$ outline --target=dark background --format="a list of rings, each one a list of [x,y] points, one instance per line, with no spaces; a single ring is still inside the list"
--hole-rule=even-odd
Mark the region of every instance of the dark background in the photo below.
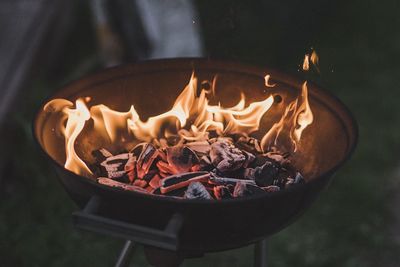
[[[400,111],[399,107],[400,91],[400,3],[396,1],[257,1],[195,1],[199,14],[206,56],[213,58],[224,58],[276,67],[286,72],[295,73],[304,55],[312,46],[319,53],[321,74],[313,78],[341,99],[353,112],[359,124],[360,136],[358,147],[352,159],[337,174],[332,184],[305,215],[299,221],[269,239],[269,260],[271,266],[397,266],[400,259],[399,238],[400,231],[399,210],[400,206],[399,183]],[[1,127],[0,220],[0,266],[113,266],[123,241],[74,230],[71,223],[71,214],[76,208],[58,182],[50,164],[39,153],[31,133],[31,121],[42,100],[68,81],[102,68],[102,63],[88,5],[82,1],[73,1],[75,5],[68,11],[75,15],[64,39],[53,54],[47,48],[46,44],[57,38],[57,30],[49,32],[31,66],[29,77]],[[252,246],[231,251],[208,255],[204,258],[186,261],[184,266],[252,266]],[[147,266],[141,248],[137,249],[131,266]],[[2,10],[0,14],[11,14],[13,10]],[[18,25],[6,25],[12,29]]]

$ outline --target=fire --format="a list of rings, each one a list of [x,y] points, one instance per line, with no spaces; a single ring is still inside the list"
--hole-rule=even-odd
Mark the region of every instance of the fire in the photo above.
[[[61,112],[63,118],[62,131],[65,136],[65,144],[66,156],[65,167],[75,173],[91,177],[92,173],[86,165],[77,154],[74,147],[77,138],[85,127],[88,121],[92,121],[93,129],[111,143],[123,142],[127,136],[136,142],[152,142],[157,145],[169,146],[168,141],[172,139],[179,143],[190,141],[204,141],[209,139],[211,133],[218,136],[228,136],[234,134],[249,135],[259,130],[261,120],[268,112],[274,103],[274,98],[271,94],[263,100],[258,102],[246,103],[245,95],[241,93],[241,97],[235,106],[225,107],[220,104],[215,105],[210,104],[210,99],[215,96],[217,76],[207,84],[211,85],[209,89],[198,89],[198,78],[192,73],[189,82],[174,102],[171,109],[159,115],[151,117],[143,121],[133,105],[125,112],[115,111],[102,104],[87,107],[90,97],[78,99],[74,105],[69,101],[61,99],[52,100],[45,106],[45,110],[52,112]],[[280,136],[285,132],[293,144],[296,151],[303,132],[313,121],[313,115],[309,105],[307,84],[305,81],[298,98],[288,104],[279,121],[274,124],[261,138],[261,148],[266,153],[272,146],[278,146]],[[273,87],[277,84],[269,84],[270,75],[265,75],[265,87]],[[306,55],[303,66],[309,67],[309,56]],[[311,62],[317,62],[319,57],[311,55]]]
[[[66,100],[62,99],[54,99],[45,105],[44,110],[61,110],[65,114],[64,119],[67,119],[66,124],[63,130],[65,137],[65,143],[66,157],[65,168],[73,172],[78,174],[82,174],[88,176],[92,175],[92,173],[86,165],[79,157],[76,153],[74,147],[76,139],[83,129],[87,120],[91,119],[91,115],[84,102],[82,99],[78,99],[75,104],[76,108],[74,109],[70,107],[74,105],[72,103]]]
[[[311,62],[313,66],[314,66],[318,73],[319,71],[318,65],[319,63],[319,58],[315,50],[314,50],[310,53],[312,54],[305,54],[305,57],[304,57],[302,69],[305,71],[309,71],[310,69],[310,62]]]
[[[271,84],[269,83],[270,77],[270,76],[268,73],[264,78],[265,82],[265,86],[268,87],[275,87],[276,84]]]
[[[303,61],[303,67],[302,65],[303,70],[308,71],[309,69],[309,65],[310,65],[309,61],[309,57],[311,57],[307,54],[306,53]]]

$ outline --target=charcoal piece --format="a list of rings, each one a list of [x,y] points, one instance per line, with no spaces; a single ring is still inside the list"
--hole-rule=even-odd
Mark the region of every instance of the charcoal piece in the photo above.
[[[158,150],[151,144],[148,143],[144,145],[142,150],[137,160],[137,174],[139,178],[143,178],[148,172],[154,161],[158,156]]]
[[[287,180],[285,182],[285,188],[287,188],[292,185],[293,185],[295,180],[292,178],[287,178]]]
[[[246,158],[242,151],[235,147],[231,143],[224,139],[219,139],[211,145],[210,156],[211,160],[213,164],[220,172],[233,171],[238,169],[242,167],[246,159]]]
[[[296,184],[301,183],[305,183],[304,177],[299,173],[301,172],[297,172],[295,177],[294,179],[294,183]]]
[[[95,158],[97,162],[102,162],[108,158],[113,156],[109,151],[104,148],[103,148],[92,151],[92,154],[94,158]]]
[[[242,197],[260,194],[264,194],[265,192],[263,189],[255,185],[248,184],[248,183],[247,183],[240,182],[236,183],[233,194],[234,197]]]
[[[157,174],[155,174],[151,180],[150,179],[149,185],[154,188],[159,188],[160,186],[161,177]]]
[[[254,179],[257,185],[263,187],[267,186],[272,184],[274,180],[277,176],[279,172],[280,171],[279,166],[274,163],[270,162],[267,161],[263,166],[257,167],[255,168]]]
[[[203,170],[202,169],[202,168],[200,164],[196,164],[194,165],[190,168],[191,173],[192,172],[195,172]]]
[[[247,184],[256,185],[255,181],[251,180],[238,179],[234,178],[222,177],[219,176],[214,173],[210,173],[209,183],[211,184],[220,185],[230,185],[228,184],[234,185],[238,183],[243,183]]]
[[[161,192],[164,194],[170,191],[171,191],[188,186],[190,183],[195,182],[207,182],[210,176],[208,172],[189,172],[191,173],[186,173],[173,175],[165,178],[161,180]]]
[[[143,177],[142,179],[148,182],[150,182],[150,181],[159,171],[156,169],[150,169]]]
[[[148,186],[144,188],[148,193],[152,194],[154,190],[155,189],[150,186]]]
[[[242,152],[245,156],[245,159],[246,157],[244,164],[243,162],[243,167],[246,168],[255,160],[255,156],[252,154],[246,151],[242,151]]]
[[[133,185],[143,188],[144,188],[148,185],[147,181],[140,179],[136,179],[133,183]]]
[[[136,163],[136,158],[137,157],[133,156],[129,158],[124,167],[124,171],[126,172],[128,177],[129,177],[130,182],[131,182],[137,178]]]
[[[143,150],[147,145],[149,143],[144,142],[142,143],[137,144],[134,148],[130,150],[130,154],[131,153],[137,157],[139,157]]]
[[[265,156],[271,160],[282,166],[290,165],[290,161],[289,158],[290,154],[288,153],[284,153],[272,151],[267,153],[263,155]]]
[[[160,158],[160,159],[166,162],[167,162],[167,160],[166,149],[160,149],[158,150],[158,154]]]
[[[222,199],[229,199],[233,198],[232,194],[228,186],[215,186],[213,189],[214,196],[219,200]]]
[[[126,163],[132,155],[133,154],[127,153],[125,153],[117,155],[108,158],[99,164],[106,170],[108,178],[117,179],[118,179],[126,175],[127,171],[125,171],[125,165]]]
[[[191,183],[190,183],[185,193],[184,197],[188,199],[213,199],[209,192],[207,190],[204,186],[204,185],[199,182],[193,182]]]
[[[174,169],[174,173],[177,173],[188,172],[193,165],[199,163],[199,159],[195,153],[188,147],[184,146],[176,146],[172,147],[169,147],[166,149],[167,153],[167,160],[170,167]]]
[[[147,191],[140,187],[119,182],[105,177],[100,177],[97,179],[98,183],[112,187],[115,187],[130,191],[135,191],[140,192],[147,193]]]
[[[275,192],[280,191],[280,187],[279,186],[272,185],[265,187],[262,187],[262,189],[266,192]]]
[[[161,160],[156,163],[156,167],[158,168],[160,172],[167,173],[176,174],[176,170],[170,167],[168,163]]]

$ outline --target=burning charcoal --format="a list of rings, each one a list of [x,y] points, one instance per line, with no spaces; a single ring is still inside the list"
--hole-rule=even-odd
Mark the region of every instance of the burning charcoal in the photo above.
[[[150,186],[147,186],[145,189],[147,192],[151,194],[154,190],[155,189]]]
[[[241,182],[237,182],[239,183],[236,183],[233,194],[234,197],[239,197],[250,196],[252,195],[265,193],[263,189],[257,186]]]
[[[272,184],[274,179],[276,178],[279,172],[279,167],[274,163],[270,162],[266,162],[263,166],[257,167],[255,168],[254,179],[257,185],[263,187],[267,186]]]
[[[159,156],[158,151],[152,144],[146,144],[145,146],[144,144],[142,151],[139,156],[137,160],[137,174],[139,178],[143,178],[148,172],[155,159]]]
[[[137,157],[139,157],[142,152],[144,148],[148,143],[142,142],[144,143],[141,143],[137,144],[134,148],[130,150],[130,154],[131,153]]]
[[[211,145],[206,141],[198,141],[194,142],[187,143],[184,145],[190,148],[190,149],[200,156],[203,155],[208,155],[210,151],[211,147]]]
[[[134,191],[147,193],[147,191],[140,187],[134,185],[130,185],[119,182],[116,181],[108,178],[103,177],[99,177],[97,180],[100,184],[107,185],[107,186],[116,187],[131,191]]]
[[[223,199],[229,199],[233,198],[233,197],[228,187],[226,186],[215,186],[213,189],[214,195],[218,200]]]
[[[160,149],[158,150],[158,154],[160,158],[160,159],[166,162],[167,162],[167,158],[166,151],[165,149]]]
[[[251,180],[247,180],[232,178],[220,177],[216,175],[213,173],[211,173],[210,176],[209,183],[217,185],[230,185],[228,184],[234,185],[240,182],[243,183],[247,184],[256,185],[255,181]]]
[[[158,173],[160,172],[156,169],[150,169],[144,176],[142,179],[148,182]]]
[[[262,187],[263,190],[267,192],[275,192],[280,191],[280,187],[279,186],[271,185],[270,186],[264,187]]]
[[[115,156],[109,157],[104,161],[100,164],[100,165],[106,169],[107,174],[108,178],[116,179],[120,178],[126,174],[126,172],[124,169],[126,163],[132,155],[132,154],[128,153],[124,153]]]
[[[233,171],[238,169],[242,167],[246,159],[245,155],[239,149],[235,147],[228,141],[224,139],[219,140],[215,142],[211,145],[210,156],[211,160],[213,164],[220,172]]]
[[[190,183],[186,192],[185,193],[184,197],[188,199],[213,199],[209,192],[207,190],[204,186],[204,185],[199,182],[194,182]]]
[[[133,156],[129,158],[125,165],[124,170],[127,174],[130,181],[131,182],[135,179],[137,178],[136,167],[136,158],[137,157]]]
[[[160,185],[161,177],[157,174],[155,174],[149,183],[149,184],[152,188],[156,188],[160,187]]]
[[[196,164],[192,166],[190,170],[192,172],[201,171],[202,169],[201,165],[200,164]]]
[[[207,182],[210,176],[208,172],[189,172],[191,173],[186,173],[173,175],[165,178],[161,180],[161,192],[164,194],[170,191],[171,191],[184,187],[188,186],[190,183],[195,182]]]
[[[168,174],[168,173],[173,174],[171,173],[175,174],[174,172],[175,170],[170,167],[168,163],[161,160],[156,163],[157,168],[161,171],[159,172],[162,172]]]
[[[185,146],[173,146],[175,147],[171,147],[167,148],[167,159],[169,166],[175,171],[172,173],[177,173],[188,172],[193,165],[199,163],[199,160],[196,154],[189,148]]]
[[[133,185],[143,188],[147,186],[148,182],[147,184],[147,181],[139,179],[136,179],[133,183]]]
[[[297,172],[295,177],[294,179],[294,183],[296,184],[300,183],[304,183],[305,181],[303,176],[298,172]]]

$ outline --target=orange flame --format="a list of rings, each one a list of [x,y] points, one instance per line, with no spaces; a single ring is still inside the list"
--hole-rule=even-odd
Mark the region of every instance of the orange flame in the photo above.
[[[271,84],[269,83],[270,77],[270,76],[268,73],[264,78],[265,82],[265,86],[268,87],[275,87],[276,84]]]
[[[166,112],[142,121],[133,104],[128,112],[115,111],[102,104],[93,106],[89,110],[83,99],[78,99],[75,104],[75,109],[70,101],[59,99],[52,100],[45,106],[45,110],[52,112],[61,112],[66,120],[64,131],[66,155],[65,168],[82,175],[91,176],[91,172],[75,151],[74,145],[77,138],[84,128],[87,121],[92,119],[94,130],[112,143],[124,141],[124,136],[130,136],[133,140],[160,143],[160,138],[166,138],[173,137],[180,142],[202,140],[208,140],[210,131],[214,131],[219,135],[241,134],[248,135],[259,130],[261,120],[274,103],[274,99],[272,95],[261,101],[246,104],[244,93],[237,104],[231,107],[224,107],[220,104],[210,106],[208,96],[215,95],[216,76],[214,77],[209,90],[202,89],[197,96],[197,78],[192,74],[188,84],[176,99],[171,109]],[[301,95],[287,106],[280,120],[271,127],[261,140],[261,145],[264,151],[278,144],[278,138],[283,131],[289,131],[288,137],[292,140],[296,149],[304,130],[314,119],[309,105],[306,81],[302,87]],[[272,87],[276,85],[269,83],[270,75],[265,75],[265,86]]]
[[[310,66],[309,61],[309,55],[307,54],[306,53],[303,61],[303,65],[302,67],[304,71],[308,71],[309,69],[309,64]]]
[[[302,133],[305,128],[313,122],[313,115],[309,104],[308,97],[308,93],[307,82],[304,82],[302,86],[302,90],[301,97],[302,101],[296,113],[296,125],[293,131],[294,136],[296,141],[299,142],[301,138]]]
[[[85,122],[91,118],[91,115],[84,102],[81,98],[76,101],[76,108],[74,109],[70,107],[74,105],[70,101],[63,99],[55,99],[45,104],[44,110],[61,111],[65,114],[64,119],[67,119],[65,126],[62,130],[65,136],[65,140],[66,160],[64,167],[69,170],[77,174],[89,176],[93,175],[90,170],[82,160],[78,156],[75,151],[75,142],[78,136],[85,126]]]

